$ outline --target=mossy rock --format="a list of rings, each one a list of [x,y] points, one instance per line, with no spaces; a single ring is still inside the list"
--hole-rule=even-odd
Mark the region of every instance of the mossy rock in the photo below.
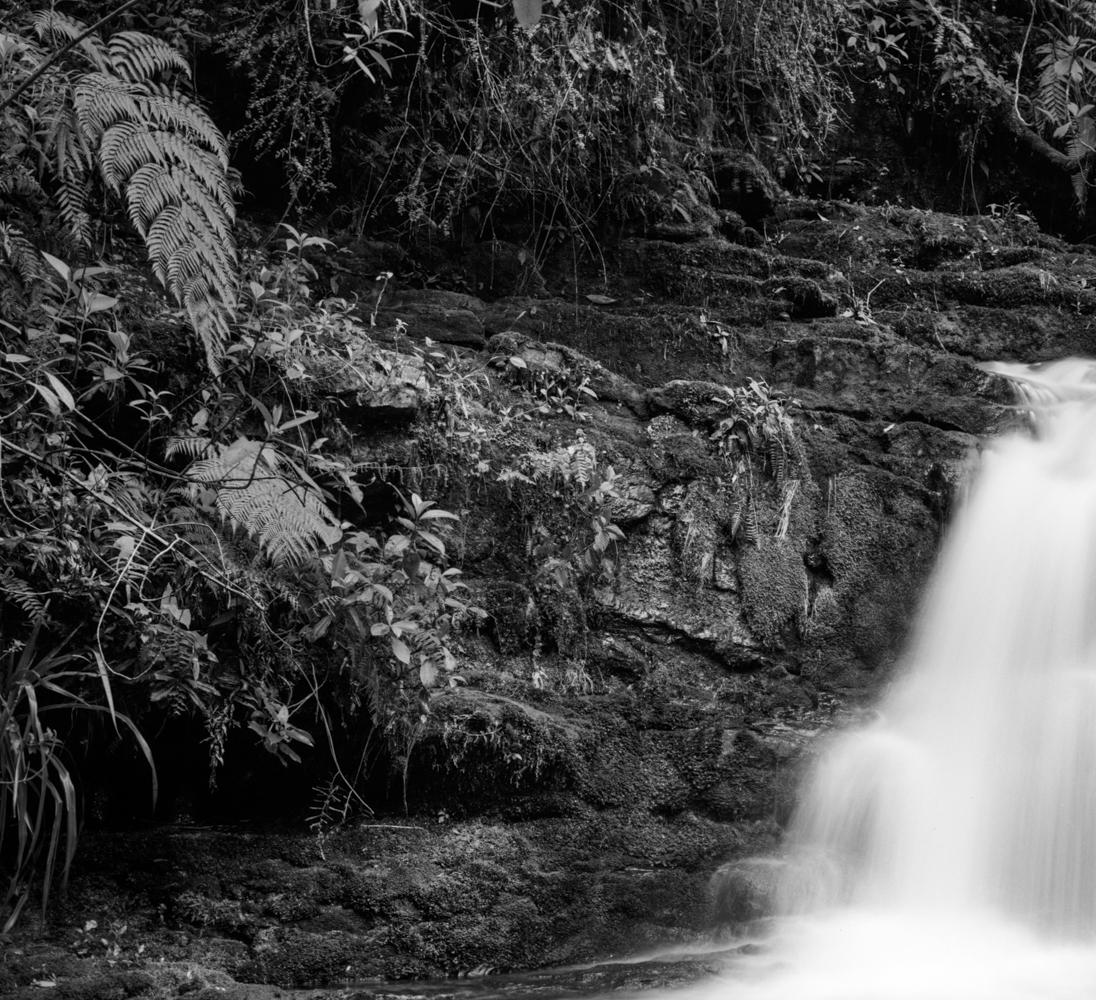
[[[766,648],[782,648],[793,633],[806,600],[807,577],[802,554],[789,538],[760,537],[756,546],[746,545],[741,550],[738,561],[738,571],[742,584],[742,607],[746,621],[757,640]]]

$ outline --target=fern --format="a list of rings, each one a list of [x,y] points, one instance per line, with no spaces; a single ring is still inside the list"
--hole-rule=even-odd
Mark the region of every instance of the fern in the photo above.
[[[36,624],[42,621],[47,616],[47,607],[40,594],[32,588],[30,584],[13,573],[9,567],[0,576],[0,596],[5,598],[17,607],[26,615],[27,619]]]
[[[755,502],[752,497],[747,497],[742,517],[742,523],[741,527],[746,541],[756,547],[760,546],[760,533]]]
[[[37,81],[26,98],[26,111],[8,116],[25,146],[23,157],[41,175],[52,175],[50,190],[60,218],[74,239],[85,244],[90,238],[89,204],[94,176],[100,176],[108,191],[122,199],[131,223],[145,242],[156,277],[183,308],[202,343],[211,369],[218,372],[236,302],[238,264],[233,235],[235,208],[230,183],[226,140],[203,109],[180,90],[176,82],[190,79],[185,57],[164,41],[136,31],[122,31],[105,40],[91,34]],[[50,57],[51,48],[74,41],[86,30],[84,23],[53,10],[41,10],[30,17],[34,40],[16,35],[5,36],[20,46],[16,74],[29,74]],[[0,175],[0,190],[20,185],[29,190],[26,167]]]
[[[43,272],[40,256],[28,239],[16,226],[0,223],[0,257],[9,264],[21,281],[28,285],[42,278]]]
[[[344,824],[348,817],[356,794],[339,775],[333,775],[327,782],[313,786],[314,799],[307,818],[307,823],[315,838],[318,852],[322,860],[326,860],[325,846],[330,833]]]
[[[140,83],[173,71],[189,78],[190,72],[187,62],[179,52],[167,43],[143,33],[132,31],[124,31],[114,35],[109,39],[107,50],[109,63],[121,77],[131,83]]]
[[[228,317],[236,302],[237,259],[232,235],[234,205],[228,181],[227,145],[217,128],[199,106],[153,79],[168,70],[187,75],[186,62],[164,43],[135,31],[114,36],[109,43],[110,72],[91,72],[82,77],[74,89],[75,111],[86,136],[97,145],[100,170],[109,189],[125,199],[130,221],[146,243],[155,275],[184,307],[205,348],[210,367],[216,372],[229,335]]]
[[[16,226],[0,222],[0,317],[13,319],[19,316],[26,317],[29,310],[39,304],[50,286],[45,280],[42,258],[21,230]]]
[[[184,437],[173,437],[168,440],[165,450],[165,457],[169,459],[180,456],[192,459],[202,458],[206,455],[211,445],[210,439],[202,436],[186,436]]]
[[[596,448],[586,440],[582,432],[578,432],[576,444],[561,447],[549,452],[528,452],[521,456],[522,461],[529,470],[533,480],[557,479],[565,485],[574,483],[581,488],[587,487],[592,481],[597,468]],[[501,478],[515,478],[505,476]]]
[[[1068,66],[1071,61],[1069,52],[1062,50],[1061,43],[1056,40],[1042,44],[1036,51],[1040,57],[1039,78],[1035,100],[1037,108],[1048,124],[1054,127],[1061,126],[1069,121],[1070,81]],[[1063,62],[1067,62],[1067,70],[1062,73],[1061,66]]]
[[[218,448],[216,455],[193,462],[187,474],[191,481],[216,487],[216,506],[223,519],[257,539],[267,556],[277,565],[297,564],[315,553],[320,545],[333,545],[341,536],[340,526],[314,485],[298,475],[293,483],[282,471],[289,464],[272,445],[241,437],[230,446]]]

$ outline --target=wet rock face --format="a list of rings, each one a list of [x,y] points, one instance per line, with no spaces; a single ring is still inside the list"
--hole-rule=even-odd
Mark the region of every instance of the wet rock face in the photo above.
[[[836,204],[780,203],[765,247],[746,247],[709,235],[694,241],[630,240],[611,254],[608,284],[569,277],[569,298],[551,298],[514,247],[478,250],[472,268],[495,301],[454,293],[400,292],[385,303],[378,324],[406,323],[402,336],[451,346],[454,363],[489,381],[482,396],[461,399],[476,424],[474,460],[453,464],[434,492],[441,506],[463,511],[463,530],[454,545],[484,626],[456,637],[462,684],[435,697],[431,716],[392,783],[407,787],[407,811],[345,827],[320,844],[307,835],[152,834],[127,842],[124,861],[106,842],[89,850],[71,903],[74,923],[126,899],[175,955],[201,941],[209,963],[239,977],[299,986],[566,963],[670,942],[762,916],[771,904],[773,867],[747,859],[774,849],[792,807],[796,778],[814,738],[841,707],[870,697],[890,675],[953,500],[982,438],[1015,419],[1005,387],[977,366],[989,357],[1033,360],[1096,350],[1089,254],[1034,234],[1020,219],[964,219]],[[604,549],[613,566],[590,574],[545,571],[589,545],[589,484],[568,488],[558,462],[581,442],[616,479],[602,512],[625,536]],[[400,409],[419,448],[438,388],[403,347],[382,380],[346,388],[367,407]],[[371,433],[368,419],[357,424],[371,462],[409,443]],[[794,433],[772,432],[782,398]],[[536,479],[535,462],[558,464],[555,474]]]

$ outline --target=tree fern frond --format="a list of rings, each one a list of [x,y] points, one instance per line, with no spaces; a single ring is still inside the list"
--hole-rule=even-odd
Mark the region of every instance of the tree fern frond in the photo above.
[[[145,241],[155,274],[189,315],[215,372],[226,341],[235,304],[238,266],[233,235],[235,212],[226,140],[201,105],[171,86],[171,78],[190,77],[185,57],[161,39],[136,31],[121,31],[105,42],[91,34],[78,48],[91,68],[82,72],[60,64],[34,84],[34,115],[26,115],[27,149],[39,158],[37,170],[53,175],[59,214],[78,241],[90,238],[87,206],[91,174],[98,172],[109,191],[124,198],[129,219]],[[83,23],[56,11],[42,10],[33,16],[34,34],[43,44],[20,63],[20,72],[32,72],[60,45],[75,41],[87,30]]]
[[[198,459],[204,457],[210,449],[212,442],[208,437],[193,435],[173,437],[169,439],[165,448],[165,457],[169,459],[179,456],[194,459]]]
[[[315,554],[319,545],[333,544],[341,534],[337,521],[318,492],[304,481],[291,482],[281,474],[282,461],[277,451],[271,445],[241,437],[229,447],[220,449],[218,454],[194,462],[187,473],[193,482],[216,486],[216,506],[225,520],[257,538],[263,550],[275,565],[296,564]]]
[[[145,238],[148,227],[157,216],[175,200],[177,183],[176,179],[171,176],[171,169],[158,162],[151,162],[140,167],[130,176],[126,191],[126,197],[128,213],[131,223],[140,235]]]
[[[106,73],[90,73],[80,78],[74,89],[74,99],[77,115],[82,127],[89,136],[99,139],[113,125],[118,123],[145,124],[137,94],[133,85]]]
[[[223,302],[234,289],[220,283],[216,270],[208,268],[209,260],[217,259],[220,251],[214,242],[207,245],[204,234],[192,233],[188,243],[176,249],[167,263],[167,276],[171,287],[176,290],[177,296],[182,303],[188,296],[193,299],[200,295],[216,293],[216,297]]]
[[[170,90],[159,84],[151,83],[143,85],[142,106],[149,120],[162,127],[185,133],[190,140],[198,142],[206,149],[214,154],[225,172],[229,169],[227,147],[223,137],[212,120],[202,108],[184,95]]]
[[[207,224],[204,216],[184,202],[170,205],[158,215],[148,230],[146,240],[154,271],[161,282],[181,300],[183,289],[196,274],[201,274],[205,268],[211,287],[216,288],[225,304],[231,303],[234,292],[234,257],[230,258],[231,248],[225,249],[218,241],[217,235]]]
[[[1070,79],[1068,73],[1063,74],[1060,70],[1061,60],[1069,58],[1069,53],[1058,41],[1045,43],[1037,51],[1041,54],[1039,78],[1034,101],[1037,108],[1046,121],[1056,126],[1060,126],[1069,120]]]
[[[204,278],[198,278],[188,284],[183,292],[182,303],[193,328],[197,333],[207,353],[207,361],[211,370],[216,371],[219,359],[223,356],[231,337],[231,328],[228,318],[230,314],[229,309],[218,303]]]
[[[148,162],[165,163],[167,158],[156,136],[147,123],[141,120],[123,120],[109,126],[102,135],[99,154],[104,180],[111,189],[119,194],[127,180],[141,166]]]
[[[144,33],[133,31],[124,31],[113,35],[109,40],[108,47],[110,63],[114,71],[123,79],[133,83],[151,80],[163,73],[171,71],[177,72],[189,78],[191,67],[176,49],[159,39]]]
[[[62,43],[76,41],[86,30],[87,25],[59,11],[50,9],[43,9],[36,12],[32,19],[32,27],[36,34],[43,42]],[[102,40],[94,34],[80,40],[77,49],[85,55],[96,69],[106,68],[110,63],[108,51]]]

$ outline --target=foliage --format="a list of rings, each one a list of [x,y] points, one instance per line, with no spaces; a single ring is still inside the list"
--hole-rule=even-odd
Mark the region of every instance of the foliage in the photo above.
[[[713,152],[744,142],[792,179],[838,123],[845,88],[835,68],[841,5],[830,0],[726,1],[700,5],[687,0],[667,0],[638,8],[624,3],[566,0],[523,18],[524,31],[484,6],[476,17],[458,17],[435,5],[412,3],[400,7],[419,41],[418,52],[404,51],[385,94],[366,105],[369,125],[349,147],[346,167],[365,182],[355,223],[362,229],[380,224],[420,234],[476,239],[502,235],[539,249],[555,237],[576,237],[593,247],[607,227],[641,219],[687,221],[704,210],[710,196],[708,170]]]
[[[780,512],[774,535],[782,538],[788,530],[791,508],[799,487],[799,473],[803,463],[802,453],[788,409],[796,403],[770,388],[763,380],[750,379],[745,385],[726,389],[712,400],[727,411],[710,435],[729,467],[731,488],[734,492],[735,506],[731,527],[732,539],[741,534],[748,543],[759,544],[760,534],[755,493],[757,487],[754,476],[755,462],[759,462],[772,478],[780,495]]]
[[[1078,208],[1083,210],[1087,199],[1087,178],[1096,146],[1093,95],[1096,78],[1096,4],[1086,0],[1035,0],[1011,33],[1007,18],[986,18],[930,0],[859,0],[849,8],[851,17],[845,34],[848,51],[862,56],[861,73],[884,90],[908,96],[907,105],[947,104],[953,114],[964,111],[978,123],[986,119],[1001,125],[1027,149],[1070,178]],[[920,79],[929,73],[935,85],[927,89]]]
[[[589,627],[582,607],[594,588],[613,584],[617,567],[613,556],[616,545],[626,537],[612,517],[613,502],[618,499],[618,475],[611,466],[600,462],[594,447],[579,430],[574,442],[548,451],[528,450],[497,474],[497,481],[503,484],[516,504],[524,529],[526,551],[529,557],[529,575],[535,589],[539,590],[557,649],[574,659],[576,668],[584,670],[585,650]],[[544,503],[547,494],[555,501],[551,506]]]
[[[100,715],[131,734],[146,755],[151,752],[139,735],[166,717],[194,718],[204,729],[213,784],[233,730],[244,730],[283,764],[301,763],[307,753],[326,759],[344,807],[363,807],[356,789],[359,768],[341,769],[338,733],[363,724],[354,706],[367,706],[365,726],[398,742],[410,740],[429,708],[430,691],[454,676],[450,634],[476,613],[463,598],[458,570],[447,564],[446,530],[456,516],[408,490],[399,512],[374,524],[342,513],[363,501],[358,465],[343,450],[340,384],[365,385],[389,363],[344,302],[312,302],[313,268],[302,255],[322,251],[327,241],[288,229],[283,249],[250,262],[248,310],[236,317],[242,337],[224,355],[220,377],[196,384],[136,347],[120,316],[132,276],[110,266],[74,267],[54,255],[25,250],[40,276],[41,294],[0,327],[0,538],[6,561],[0,580],[0,645],[6,666],[0,698],[7,721],[0,752],[0,835],[13,838],[20,859],[2,905],[4,919],[16,919],[38,878],[47,887],[72,856],[79,775],[70,755],[73,739],[94,741],[90,720]],[[51,712],[65,725],[44,723]]]
[[[371,83],[392,74],[391,60],[402,55],[410,4],[404,0],[364,0],[359,4],[288,5],[282,0],[242,0],[211,5],[212,11],[191,11],[194,20],[186,22],[185,31],[225,57],[246,78],[248,96],[243,126],[234,137],[237,142],[248,143],[258,159],[271,158],[281,166],[291,207],[307,207],[330,190],[335,124],[342,101],[353,100],[355,82],[363,77]]]
[[[518,224],[520,239],[568,232],[594,242],[601,220],[623,209],[645,211],[647,181],[666,175],[679,103],[671,62],[658,32],[643,25],[637,13],[626,13],[629,42],[605,35],[599,4],[582,4],[546,15],[534,33],[515,32],[503,25],[453,19],[424,5],[416,9],[421,31],[438,40],[410,81],[405,105],[410,113],[402,121],[395,105],[379,109],[391,123],[363,141],[359,155],[369,172],[361,223],[400,218],[408,229],[434,235],[471,237],[503,231],[519,213],[529,221]]]
[[[155,274],[184,308],[204,346],[211,369],[216,369],[228,337],[228,319],[235,302],[236,260],[231,226],[236,211],[229,186],[227,149],[224,138],[202,108],[185,94],[178,82],[189,78],[189,65],[175,49],[155,37],[132,31],[119,32],[106,40],[86,33],[86,25],[52,9],[34,13],[26,26],[0,32],[0,129],[10,138],[0,162],[0,191],[52,210],[75,242],[86,247],[91,236],[90,202],[96,180],[124,201],[129,219],[146,244]],[[4,240],[5,255],[25,287],[37,276],[26,247],[26,231],[9,223]]]
[[[103,711],[102,706],[91,704],[71,687],[72,680],[81,678],[80,655],[65,651],[63,644],[47,650],[40,646],[41,626],[36,624],[25,641],[10,639],[0,655],[0,773],[4,788],[0,800],[0,850],[6,850],[9,863],[7,880],[0,895],[0,915],[4,915],[3,932],[9,931],[30,898],[34,875],[41,872],[41,899],[44,908],[56,875],[64,885],[75,853],[77,833],[76,792],[73,778],[61,752],[63,744],[57,728],[47,725],[47,716]],[[113,720],[132,729],[151,764],[147,745],[126,717],[112,712]]]

